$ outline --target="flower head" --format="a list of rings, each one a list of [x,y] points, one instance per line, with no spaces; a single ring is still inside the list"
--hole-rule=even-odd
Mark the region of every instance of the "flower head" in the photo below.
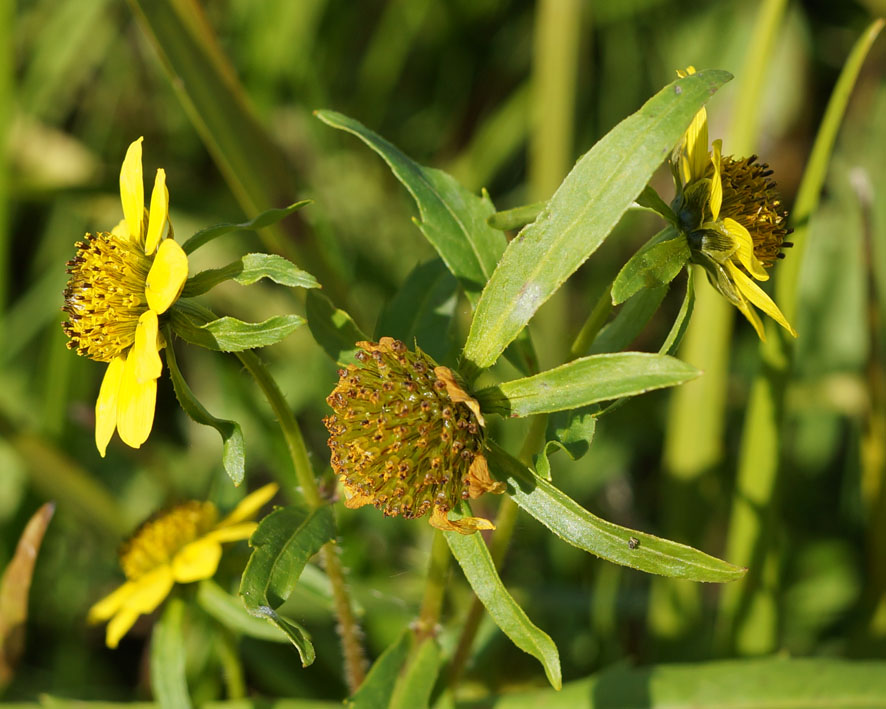
[[[696,115],[670,160],[677,188],[673,207],[687,236],[693,260],[704,267],[712,284],[739,309],[754,327],[761,339],[765,339],[762,323],[752,305],[758,308],[796,337],[796,332],[773,301],[755,282],[768,280],[767,268],[783,255],[780,249],[793,245],[784,238],[790,233],[785,224],[787,213],[782,209],[767,165],[757,162],[756,156],[740,159],[722,155],[722,141],[716,139],[709,150],[706,110],[702,108]],[[677,73],[682,77],[694,73],[694,67]]]
[[[212,502],[191,501],[178,505],[147,520],[120,549],[120,563],[127,581],[109,595],[93,605],[88,614],[89,622],[96,623],[109,620],[106,631],[106,645],[114,649],[140,615],[153,612],[171,591],[175,583],[188,583],[212,577],[216,572],[222,552],[221,543],[249,538],[258,525],[252,519],[261,507],[272,498],[279,487],[270,483],[249,495],[224,520],[218,521],[218,510]]]
[[[339,383],[326,400],[335,412],[323,420],[330,433],[331,462],[347,493],[346,507],[355,508],[372,503],[386,515],[419,518],[431,511],[430,524],[437,528],[466,534],[493,527],[488,520],[470,517],[450,522],[447,513],[463,500],[480,496],[485,492],[503,493],[504,486],[491,478],[484,453],[485,423],[477,402],[465,392],[450,369],[437,365],[421,351],[412,352],[401,342],[385,336],[377,343],[359,341],[358,366],[352,364],[340,372]]]
[[[89,233],[77,245],[77,255],[68,264],[69,279],[63,309],[69,316],[63,327],[69,338],[68,347],[89,358],[108,363],[96,405],[96,445],[102,457],[116,428],[125,444],[137,448],[146,440],[152,428],[156,398],[156,383],[162,369],[159,351],[164,344],[159,331],[159,318],[179,297],[188,274],[188,259],[182,248],[171,238],[164,236],[168,222],[168,195],[164,170],[157,169],[149,210],[145,210],[142,171],[142,137],[129,146],[120,174],[120,188],[124,219],[109,232]]]

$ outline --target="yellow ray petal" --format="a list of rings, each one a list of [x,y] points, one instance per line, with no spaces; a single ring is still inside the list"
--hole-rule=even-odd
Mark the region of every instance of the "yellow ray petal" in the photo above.
[[[122,355],[117,357],[109,363],[102,381],[95,409],[96,422],[95,427],[95,439],[97,448],[101,456],[105,456],[107,446],[116,428],[117,420],[119,395],[126,357]]]
[[[156,379],[149,379],[141,383],[136,376],[136,357],[131,349],[127,357],[121,380],[117,414],[117,429],[121,439],[130,447],[137,448],[146,441],[152,428],[156,399]]]
[[[279,488],[276,483],[270,483],[253,492],[245,497],[225,519],[221,521],[218,527],[221,527],[234,524],[254,517],[262,506],[264,506],[277,492]]]
[[[797,333],[787,320],[778,307],[764,291],[749,277],[733,264],[729,263],[730,272],[737,287],[748,300],[789,332],[792,336],[797,337]]]
[[[188,583],[212,577],[216,572],[222,552],[221,544],[215,540],[205,537],[185,545],[175,556],[172,561],[173,576],[178,583]]]
[[[131,354],[135,359],[134,371],[137,382],[142,383],[152,379],[157,379],[162,373],[162,363],[159,356],[159,343],[158,316],[154,311],[148,310],[140,316],[136,327],[135,340]]]
[[[97,602],[89,609],[87,620],[90,623],[96,623],[104,621],[116,614],[121,607],[131,595],[135,588],[132,582],[127,581],[116,589],[110,594]]]
[[[465,517],[455,521],[449,520],[446,512],[435,506],[428,523],[433,527],[445,531],[454,531],[464,535],[471,534],[480,530],[494,530],[496,526],[490,521],[482,518],[470,517]]]
[[[152,254],[159,244],[162,233],[168,217],[168,210],[169,196],[166,181],[165,169],[157,169],[151,199],[147,234],[145,242],[145,253],[148,255]]]
[[[160,314],[166,311],[180,295],[188,274],[188,259],[184,251],[178,243],[171,239],[166,239],[160,245],[153,263],[146,280],[145,292],[150,309]]]
[[[755,278],[762,281],[768,280],[769,275],[763,266],[762,262],[755,256],[752,237],[745,227],[738,222],[730,218],[725,218],[722,223],[729,232],[738,246],[738,248],[734,255],[737,256],[740,262],[750,274]]]
[[[118,645],[120,640],[131,628],[141,614],[131,609],[122,609],[116,614],[108,624],[106,630],[106,646],[111,649],[115,649]]]
[[[121,220],[112,228],[110,233],[122,239],[128,240],[130,237],[130,233],[129,228],[125,219],[125,218]]]
[[[121,199],[124,215],[129,231],[130,237],[137,242],[141,243],[142,237],[142,224],[144,216],[144,191],[142,169],[142,136],[129,146],[121,168],[120,177],[120,185]]]
[[[709,203],[713,221],[717,221],[722,204],[723,190],[722,192],[721,163],[722,139],[713,141],[713,149],[711,159],[714,168],[714,172],[711,181],[711,186]]]
[[[206,534],[204,538],[209,539],[221,543],[237,541],[250,538],[258,526],[258,522],[248,521],[217,528]]]

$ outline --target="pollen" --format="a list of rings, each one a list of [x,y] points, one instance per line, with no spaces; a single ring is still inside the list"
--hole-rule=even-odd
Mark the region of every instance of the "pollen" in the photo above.
[[[346,504],[350,507],[372,504],[386,515],[415,519],[433,511],[432,524],[452,528],[445,515],[463,500],[477,497],[485,492],[502,492],[504,487],[490,478],[483,453],[485,437],[482,415],[477,404],[460,386],[452,370],[437,365],[421,351],[412,352],[400,341],[385,336],[378,343],[359,342],[358,363],[341,370],[338,384],[326,400],[335,412],[323,420],[330,434],[331,463],[350,496]]]
[[[76,244],[77,252],[75,258],[67,263],[70,278],[64,293],[65,303],[62,309],[69,317],[62,327],[69,338],[67,346],[79,354],[100,362],[109,362],[124,352],[133,344],[139,316],[149,308],[145,294],[145,284],[152,261],[134,241],[106,232],[100,232],[95,234],[87,234],[84,240]]]
[[[135,581],[160,566],[171,562],[176,553],[186,545],[201,537],[213,528],[218,516],[216,506],[209,502],[189,501],[159,513],[142,524],[136,532],[121,547],[119,554],[120,564],[128,580]]]
[[[737,160],[724,156],[721,169],[723,200],[720,216],[732,218],[747,229],[753,241],[754,254],[766,267],[770,267],[777,259],[784,257],[780,250],[794,245],[784,239],[793,231],[786,227],[787,211],[782,209],[775,182],[770,178],[773,172],[766,163],[757,163],[757,155]]]

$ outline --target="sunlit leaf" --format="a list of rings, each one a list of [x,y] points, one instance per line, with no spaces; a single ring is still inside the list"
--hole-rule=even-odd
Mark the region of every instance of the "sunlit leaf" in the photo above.
[[[260,323],[248,323],[229,316],[210,319],[211,313],[192,301],[180,300],[169,311],[171,324],[175,334],[190,343],[213,350],[227,352],[238,352],[268,346],[280,342],[305,322],[300,316],[292,314],[274,316]]]
[[[687,263],[691,255],[686,238],[670,228],[664,230],[645,245],[625,264],[614,281],[612,289],[612,303],[617,305],[625,301],[643,288],[655,288],[668,285],[679,273]]]
[[[254,230],[266,228],[280,221],[294,212],[311,203],[311,200],[303,200],[282,208],[274,208],[266,210],[251,219],[241,223],[228,223],[211,226],[197,232],[184,242],[182,248],[188,254],[192,253],[198,248],[219,237],[237,230]]]
[[[242,285],[250,285],[264,278],[270,279],[276,283],[290,287],[315,288],[321,287],[316,279],[310,274],[296,267],[293,263],[279,255],[259,253],[250,253],[221,268],[205,270],[189,278],[184,287],[181,297],[192,297],[206,292],[218,284],[228,280],[233,280]]]
[[[654,172],[678,141],[698,110],[731,75],[721,71],[703,71],[678,80],[661,90],[636,113],[623,121],[598,142],[576,165],[551,199],[542,214],[510,243],[478,303],[463,355],[468,367],[483,369],[493,364],[505,348],[520,332],[536,311],[599,246],[647,183]]]
[[[698,581],[721,582],[736,580],[746,574],[746,569],[732,565],[688,546],[616,525],[593,515],[550,483],[536,475],[524,465],[493,443],[488,453],[490,472],[508,485],[508,492],[519,506],[566,542],[609,561],[650,573]]]
[[[502,583],[483,538],[480,534],[463,535],[456,532],[446,532],[444,535],[453,555],[457,560],[477,597],[483,604],[492,619],[516,646],[540,661],[553,688],[559,689],[562,682],[559,655],[556,645],[546,633],[533,624]]]

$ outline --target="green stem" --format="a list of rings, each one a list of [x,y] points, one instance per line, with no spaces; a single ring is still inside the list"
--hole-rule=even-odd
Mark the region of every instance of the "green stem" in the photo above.
[[[299,485],[306,502],[314,509],[324,504],[299,426],[276,382],[254,350],[235,353],[263,391],[276,417],[287,445]],[[327,575],[332,586],[334,606],[338,621],[338,630],[343,649],[346,680],[352,695],[365,679],[365,656],[361,641],[361,633],[348,592],[343,567],[337,553],[335,542],[328,542],[321,550]]]
[[[416,639],[416,648],[425,638],[435,637],[442,608],[451,562],[451,557],[448,546],[442,532],[435,531],[432,546],[427,581],[419,615],[414,627]]]
[[[464,624],[450,668],[449,685],[453,689],[457,686],[470,654],[484,611],[481,601],[475,596]],[[519,508],[512,498],[506,496],[501,503],[495,523],[495,530],[490,541],[490,554],[497,570],[500,569],[511,542]],[[525,440],[518,457],[524,463],[531,464],[533,456],[540,449],[544,442],[547,423],[547,415],[536,415],[531,418]]]

